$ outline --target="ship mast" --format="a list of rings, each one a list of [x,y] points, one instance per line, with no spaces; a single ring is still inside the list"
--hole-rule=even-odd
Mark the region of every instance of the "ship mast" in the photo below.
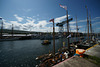
[[[55,29],[54,18],[50,20],[49,21],[49,22],[53,22],[53,58],[55,58]]]
[[[89,15],[90,21],[90,29],[91,37],[90,37],[92,41],[92,28],[91,19],[91,15]]]
[[[77,15],[76,18],[76,25],[77,37],[78,37],[79,33],[78,35],[78,30],[77,19]]]
[[[89,42],[89,25],[88,14],[88,9],[86,5],[87,13],[87,25],[88,31],[87,29],[88,37],[88,44]]]
[[[60,4],[59,3],[60,7],[61,7],[65,9],[66,11],[66,16],[67,22],[66,20],[67,26],[67,36],[69,36],[69,29],[68,17],[68,13],[67,6],[64,6]],[[68,50],[70,50],[69,39],[69,37],[67,39]]]
[[[2,36],[3,28],[3,22],[2,20],[1,27],[1,38],[2,40]],[[1,18],[0,18],[1,20],[3,19]]]
[[[68,17],[68,10],[66,10],[66,13],[67,17],[66,15],[67,19],[67,33],[69,37],[69,28]],[[68,50],[70,50],[69,38],[70,37],[67,38]]]
[[[13,23],[12,25],[12,38],[13,36]]]
[[[55,30],[54,19],[53,20],[53,44],[54,54],[54,58],[55,56]]]

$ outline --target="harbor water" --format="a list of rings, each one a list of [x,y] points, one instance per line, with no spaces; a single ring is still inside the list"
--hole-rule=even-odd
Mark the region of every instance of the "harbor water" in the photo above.
[[[34,66],[40,62],[39,60],[35,60],[36,57],[41,55],[49,53],[49,51],[53,51],[53,40],[49,40],[51,41],[51,44],[47,45],[43,45],[41,44],[43,40],[19,40],[15,41],[6,41],[0,42],[0,67],[36,67]],[[59,38],[61,39],[56,39],[55,42],[55,49],[57,53],[57,50],[63,46],[63,42],[66,42],[66,47],[67,45],[67,39],[65,38]],[[79,39],[73,38],[71,38],[70,42],[72,42],[77,40]]]

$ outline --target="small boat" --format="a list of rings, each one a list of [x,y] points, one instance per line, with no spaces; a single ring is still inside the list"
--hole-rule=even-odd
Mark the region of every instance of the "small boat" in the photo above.
[[[36,57],[36,61],[37,60],[41,59],[50,55],[51,54],[46,54]]]
[[[80,37],[81,40],[85,39],[83,38],[85,37]]]
[[[41,44],[45,45],[50,44],[52,43],[48,40],[44,40]]]

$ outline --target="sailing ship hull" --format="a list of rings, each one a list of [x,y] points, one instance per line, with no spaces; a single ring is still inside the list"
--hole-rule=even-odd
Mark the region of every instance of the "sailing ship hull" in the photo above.
[[[52,43],[48,40],[44,40],[41,44],[45,45],[50,44]]]

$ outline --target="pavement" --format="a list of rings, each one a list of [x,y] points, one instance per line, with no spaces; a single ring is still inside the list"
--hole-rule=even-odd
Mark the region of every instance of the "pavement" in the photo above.
[[[74,56],[70,58],[52,67],[98,67],[98,66],[90,62],[83,58],[76,56]]]
[[[98,67],[96,64],[92,63],[81,57],[75,56],[74,56],[70,58],[63,61],[63,62],[56,64],[58,65],[52,66],[55,67]],[[85,54],[98,57],[100,58],[100,45],[97,44],[91,47],[86,50]]]
[[[84,54],[85,54],[98,57],[99,59],[100,57],[100,45],[97,44],[92,47],[88,48]]]

